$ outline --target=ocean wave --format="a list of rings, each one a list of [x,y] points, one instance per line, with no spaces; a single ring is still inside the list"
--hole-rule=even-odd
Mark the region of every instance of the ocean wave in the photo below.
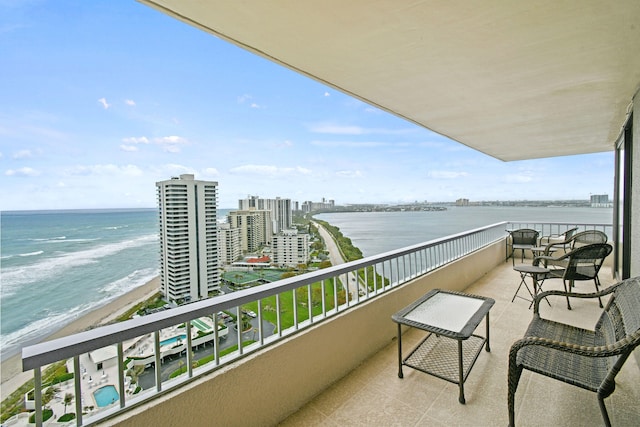
[[[2,269],[2,286],[0,300],[17,293],[20,288],[40,282],[62,274],[70,269],[100,262],[104,258],[132,248],[136,248],[151,244],[157,241],[157,234],[151,234],[132,239],[114,243],[104,244],[96,247],[63,254],[58,256],[40,259],[36,262],[28,265],[12,267]]]
[[[122,278],[105,285],[99,292],[108,296],[119,296],[147,283],[159,275],[159,270],[154,268],[145,268],[147,269],[136,270],[133,272]]]
[[[116,230],[124,228],[128,228],[128,225],[122,225],[120,226],[112,226],[104,227],[104,229],[109,230]]]
[[[65,236],[57,236],[59,237],[43,238],[30,238],[26,240],[33,241],[42,242],[55,241],[66,240],[67,237]]]
[[[22,345],[39,340],[59,330],[79,317],[104,304],[104,302],[99,301],[77,306],[67,311],[52,313],[46,317],[34,321],[26,324],[20,329],[7,334],[2,334],[0,341],[1,352],[3,360],[13,354],[17,353]]]
[[[40,255],[44,253],[44,251],[40,250],[41,251],[37,251],[28,253],[18,254],[18,256],[22,257],[26,257]]]
[[[80,242],[90,242],[94,241],[101,240],[101,238],[73,238],[75,239],[58,240],[52,240],[46,243],[55,243]]]
[[[148,268],[136,271],[103,287],[100,291],[101,296],[95,300],[71,308],[63,312],[53,312],[46,317],[26,324],[20,329],[7,334],[3,334],[0,340],[0,346],[3,359],[19,351],[20,347],[27,343],[35,342],[59,330],[80,317],[143,285],[159,275],[158,269]]]

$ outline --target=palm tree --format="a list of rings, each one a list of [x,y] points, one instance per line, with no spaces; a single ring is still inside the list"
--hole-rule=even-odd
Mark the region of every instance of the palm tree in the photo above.
[[[72,404],[70,403],[72,402],[74,397],[73,394],[69,393],[66,393],[64,397],[64,412],[66,415],[66,408],[68,404]]]
[[[49,403],[55,396],[60,390],[58,387],[52,385],[46,389],[42,395],[42,401],[43,407],[47,407]]]

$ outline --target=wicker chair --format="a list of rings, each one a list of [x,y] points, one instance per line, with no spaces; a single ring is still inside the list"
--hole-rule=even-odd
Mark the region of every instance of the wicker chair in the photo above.
[[[586,281],[593,280],[595,284],[596,292],[598,292],[600,283],[598,275],[600,269],[605,259],[612,251],[612,245],[605,243],[598,243],[579,247],[557,258],[545,255],[534,258],[533,265],[538,266],[542,263],[545,267],[549,268],[549,272],[545,275],[544,279],[562,279],[565,292],[569,292],[574,285],[574,281]],[[569,310],[571,309],[569,297],[567,297],[567,306]],[[604,307],[600,299],[600,307]]]
[[[562,245],[563,249],[566,251],[573,236],[578,229],[578,227],[574,227],[569,229],[568,229],[562,233],[546,235],[540,237],[540,246],[546,246],[553,243],[555,245]]]
[[[515,426],[515,394],[523,368],[596,393],[605,425],[611,426],[604,399],[612,394],[615,388],[615,378],[632,351],[640,345],[640,276],[616,284],[601,292],[593,294],[580,294],[568,293],[569,296],[580,298],[593,298],[611,294],[611,296],[593,331],[541,318],[538,310],[541,299],[556,295],[564,296],[568,294],[561,291],[549,291],[541,293],[535,298],[533,318],[523,338],[512,344],[509,354],[508,395],[509,426]]]
[[[562,242],[555,242],[549,243],[545,246],[544,255],[550,255],[553,249],[560,246],[565,250],[572,250],[584,245],[599,243],[607,243],[608,237],[605,233],[597,230],[587,230],[574,234],[566,240]]]
[[[511,256],[512,260],[512,264],[516,265],[513,257],[515,250],[522,250],[522,263],[524,260],[524,251],[536,247],[538,243],[539,232],[537,230],[529,229],[518,229],[516,230],[507,230],[510,235],[510,240],[511,252],[508,251],[509,239],[507,239],[507,259]]]

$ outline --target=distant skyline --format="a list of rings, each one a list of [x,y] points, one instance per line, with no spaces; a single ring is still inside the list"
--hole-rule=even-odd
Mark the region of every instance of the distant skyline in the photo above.
[[[22,1],[4,0],[0,2],[0,90],[0,210],[156,207],[156,182],[185,173],[193,173],[196,179],[218,181],[219,208],[233,208],[250,194],[266,198],[282,197],[300,202],[333,199],[337,205],[369,203],[452,202],[457,199],[482,200],[563,200],[588,199],[590,194],[613,194],[614,152],[504,163],[380,110],[266,60],[132,0]]]

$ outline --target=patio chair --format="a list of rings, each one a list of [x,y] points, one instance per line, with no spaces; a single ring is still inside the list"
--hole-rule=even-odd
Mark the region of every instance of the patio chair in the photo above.
[[[607,243],[608,239],[606,233],[596,230],[586,230],[572,235],[567,240],[560,242],[555,242],[549,243],[545,246],[544,255],[550,255],[554,248],[561,246],[564,250],[572,250],[584,245],[599,243]]]
[[[566,253],[568,246],[570,240],[578,229],[578,227],[573,227],[561,233],[553,234],[548,235],[540,237],[540,246],[545,246],[551,244],[562,245]]]
[[[605,243],[597,243],[579,247],[559,257],[555,258],[545,255],[534,258],[533,265],[538,267],[541,263],[550,270],[543,279],[562,279],[565,292],[569,292],[574,285],[574,281],[584,281],[593,280],[595,284],[596,292],[598,292],[600,283],[598,276],[599,271],[605,259],[612,251],[612,245]],[[571,309],[569,297],[567,297],[567,306],[569,310]],[[603,307],[601,299],[599,301],[601,307]]]
[[[539,304],[542,299],[552,296],[568,296],[564,291],[549,291],[541,293],[535,298],[533,318],[523,338],[517,341],[511,346],[509,354],[508,383],[508,403],[509,423],[511,427],[515,426],[515,394],[522,371],[524,369],[591,391],[596,393],[601,413],[606,426],[612,426],[603,400],[611,395],[615,389],[615,378],[629,356],[640,344],[640,276],[620,282],[596,294],[567,294],[573,297],[588,298],[611,296],[593,331],[541,318],[539,311]]]
[[[521,260],[524,261],[524,251],[536,247],[538,242],[539,232],[533,229],[518,229],[516,230],[507,230],[511,237],[507,239],[507,260],[510,256],[512,259],[512,264],[516,265],[513,257],[515,250],[521,250]],[[510,240],[511,252],[508,251],[509,242]]]

